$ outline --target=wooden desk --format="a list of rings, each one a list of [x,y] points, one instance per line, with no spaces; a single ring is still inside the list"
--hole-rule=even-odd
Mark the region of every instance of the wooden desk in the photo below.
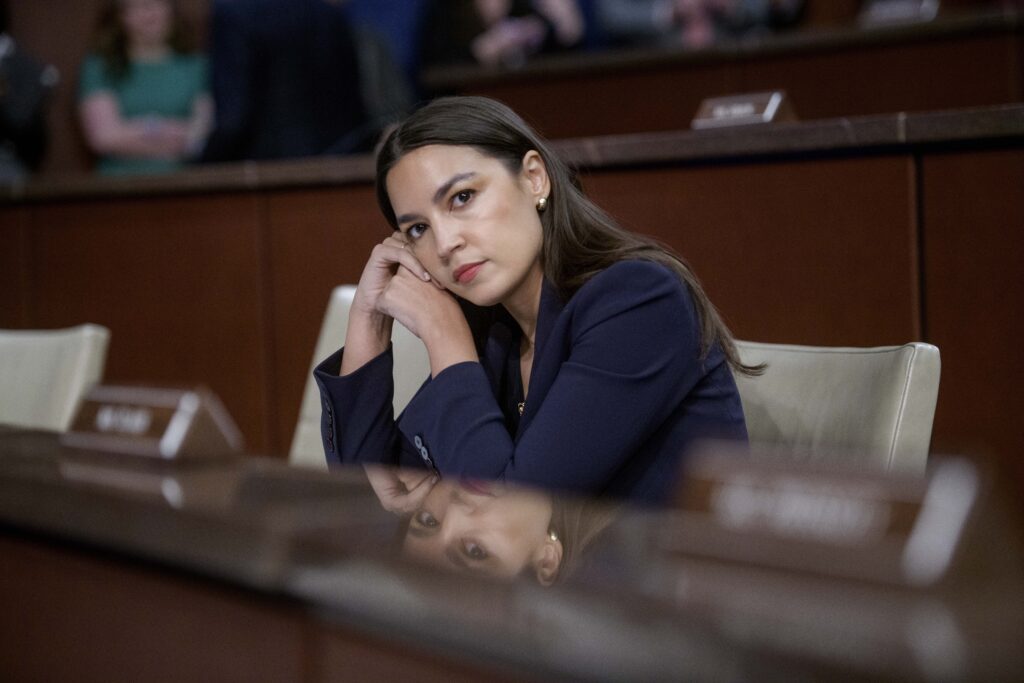
[[[581,568],[559,585],[545,589],[527,578],[509,582],[449,573],[414,563],[397,555],[394,517],[384,512],[357,475],[294,471],[270,460],[242,459],[180,469],[131,466],[81,457],[57,446],[55,435],[0,431],[0,676],[6,680],[175,681],[482,680],[1015,680],[1024,673],[1018,637],[1024,618],[1020,579],[963,585],[955,590],[913,590],[665,556],[652,541],[676,513],[623,510],[588,551]]]

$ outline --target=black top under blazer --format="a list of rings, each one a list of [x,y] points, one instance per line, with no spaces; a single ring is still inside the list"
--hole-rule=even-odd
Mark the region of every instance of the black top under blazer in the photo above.
[[[512,318],[499,307],[483,330],[476,330],[480,361],[454,364],[423,384],[396,422],[393,418],[392,356],[390,349],[348,376],[338,377],[343,349],[326,359],[313,371],[323,399],[322,434],[328,464],[377,463],[434,468],[440,475],[516,482],[559,491],[611,496],[655,504],[665,502],[675,486],[682,454],[697,438],[747,439],[738,390],[719,344],[700,359],[700,324],[689,289],[670,268],[648,261],[622,261],[594,276],[567,302],[561,301],[553,286],[546,280],[542,291],[528,399],[521,419],[516,406],[523,392],[518,367],[521,332]]]

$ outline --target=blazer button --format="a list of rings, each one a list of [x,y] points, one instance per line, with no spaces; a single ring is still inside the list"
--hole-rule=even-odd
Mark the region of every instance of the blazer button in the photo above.
[[[433,464],[430,458],[429,453],[423,442],[421,436],[417,435],[414,438],[414,444],[420,455],[424,463],[433,468]]]

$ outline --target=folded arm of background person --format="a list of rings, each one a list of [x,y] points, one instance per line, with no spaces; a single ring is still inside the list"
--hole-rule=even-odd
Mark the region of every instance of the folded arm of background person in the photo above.
[[[84,133],[91,149],[98,154],[108,156],[171,159],[184,159],[195,153],[210,130],[213,117],[213,101],[209,95],[200,95],[193,103],[191,115],[184,119],[155,116],[123,118],[116,96],[109,91],[97,91],[87,96],[80,104],[80,111]]]

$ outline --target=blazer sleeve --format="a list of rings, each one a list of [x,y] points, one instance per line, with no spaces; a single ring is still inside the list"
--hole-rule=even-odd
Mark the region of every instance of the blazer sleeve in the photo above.
[[[503,417],[480,363],[459,363],[438,374],[410,403],[399,426],[408,438],[422,441],[442,474],[506,480],[551,488],[595,493],[603,490],[614,475],[667,418],[702,377],[697,316],[688,289],[670,269],[648,262],[622,262],[603,271],[579,290],[564,312],[572,316],[565,342],[570,348],[533,418],[516,443],[504,427]],[[546,344],[561,343],[554,333]]]
[[[395,425],[393,413],[393,354],[390,346],[386,351],[354,372],[343,377],[338,375],[344,348],[328,357],[313,370],[322,400],[321,433],[328,466],[359,463],[374,463],[411,467],[427,465],[432,467],[433,463],[423,459],[419,451],[405,442]]]

